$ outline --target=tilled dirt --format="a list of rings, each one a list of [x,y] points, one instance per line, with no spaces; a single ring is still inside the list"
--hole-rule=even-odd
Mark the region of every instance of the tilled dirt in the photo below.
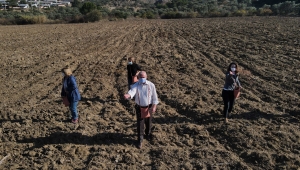
[[[300,53],[300,18],[274,17],[247,17],[243,18],[226,18],[171,20],[131,20],[111,22],[103,21],[97,23],[56,25],[0,26],[1,71],[0,78],[1,99],[0,104],[0,162],[6,155],[11,155],[0,163],[0,169],[159,169],[296,169],[300,168],[300,135],[299,131],[300,109],[299,99],[300,91],[299,77]],[[160,101],[157,112],[154,116],[154,137],[152,141],[145,141],[142,149],[136,148],[136,120],[133,108],[134,102],[124,100],[122,96],[127,91],[127,80],[126,71],[127,57],[136,57],[138,63],[148,74],[148,79],[155,84]],[[240,81],[243,87],[241,96],[236,102],[233,114],[229,124],[225,124],[221,113],[223,107],[221,93],[224,81],[224,72],[231,61],[236,61],[241,67]],[[60,95],[62,75],[60,71],[68,63],[73,69],[82,97],[78,107],[80,118],[79,124],[75,125],[69,122],[70,112],[62,104]]]

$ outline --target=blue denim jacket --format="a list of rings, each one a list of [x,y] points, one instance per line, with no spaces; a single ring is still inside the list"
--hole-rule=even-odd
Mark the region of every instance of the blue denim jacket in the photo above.
[[[81,100],[81,98],[76,82],[76,78],[72,75],[68,77],[66,77],[64,78],[63,83],[61,94],[61,96],[67,96],[67,97],[70,103],[71,102],[75,102]]]

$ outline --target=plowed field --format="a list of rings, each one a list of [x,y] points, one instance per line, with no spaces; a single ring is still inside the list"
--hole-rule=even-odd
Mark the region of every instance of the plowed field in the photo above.
[[[300,110],[299,96],[300,92],[300,18],[258,17],[247,17],[243,18],[222,18],[175,20],[150,20],[102,21],[97,23],[77,24],[14,26],[0,26],[0,92],[1,96],[0,105],[0,169],[124,169],[239,169],[298,169],[300,165],[300,134],[299,130]],[[142,149],[136,148],[136,119],[133,110],[133,101],[124,100],[123,95],[127,89],[127,78],[126,71],[127,57],[136,57],[138,63],[148,74],[148,79],[155,84],[160,101],[157,112],[154,116],[154,140],[145,142]],[[231,61],[236,61],[241,69],[240,81],[243,87],[242,95],[236,102],[233,115],[229,124],[225,124],[221,113],[223,108],[221,93],[224,81],[226,68]],[[70,115],[67,108],[62,105],[60,95],[62,75],[60,71],[68,63],[74,71],[82,98],[78,106],[80,118],[79,124],[75,125],[68,121]]]

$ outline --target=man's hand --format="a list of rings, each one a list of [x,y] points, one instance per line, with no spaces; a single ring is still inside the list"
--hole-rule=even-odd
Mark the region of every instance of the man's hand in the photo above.
[[[124,97],[127,101],[128,100],[132,97],[128,94],[125,94]]]
[[[151,113],[155,113],[156,109],[156,105],[152,105],[152,106],[149,111]]]

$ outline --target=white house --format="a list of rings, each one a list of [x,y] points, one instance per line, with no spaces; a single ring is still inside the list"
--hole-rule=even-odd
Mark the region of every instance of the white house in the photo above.
[[[72,4],[70,2],[66,1],[61,1],[60,3],[65,5],[66,6],[72,6]]]
[[[20,7],[20,9],[28,9],[29,7],[29,5],[27,4],[18,4],[18,7]]]
[[[0,0],[0,4],[7,4],[6,0]]]
[[[36,7],[37,8],[39,4],[39,1],[37,0],[30,0],[32,1],[27,1],[30,6],[32,7]]]

